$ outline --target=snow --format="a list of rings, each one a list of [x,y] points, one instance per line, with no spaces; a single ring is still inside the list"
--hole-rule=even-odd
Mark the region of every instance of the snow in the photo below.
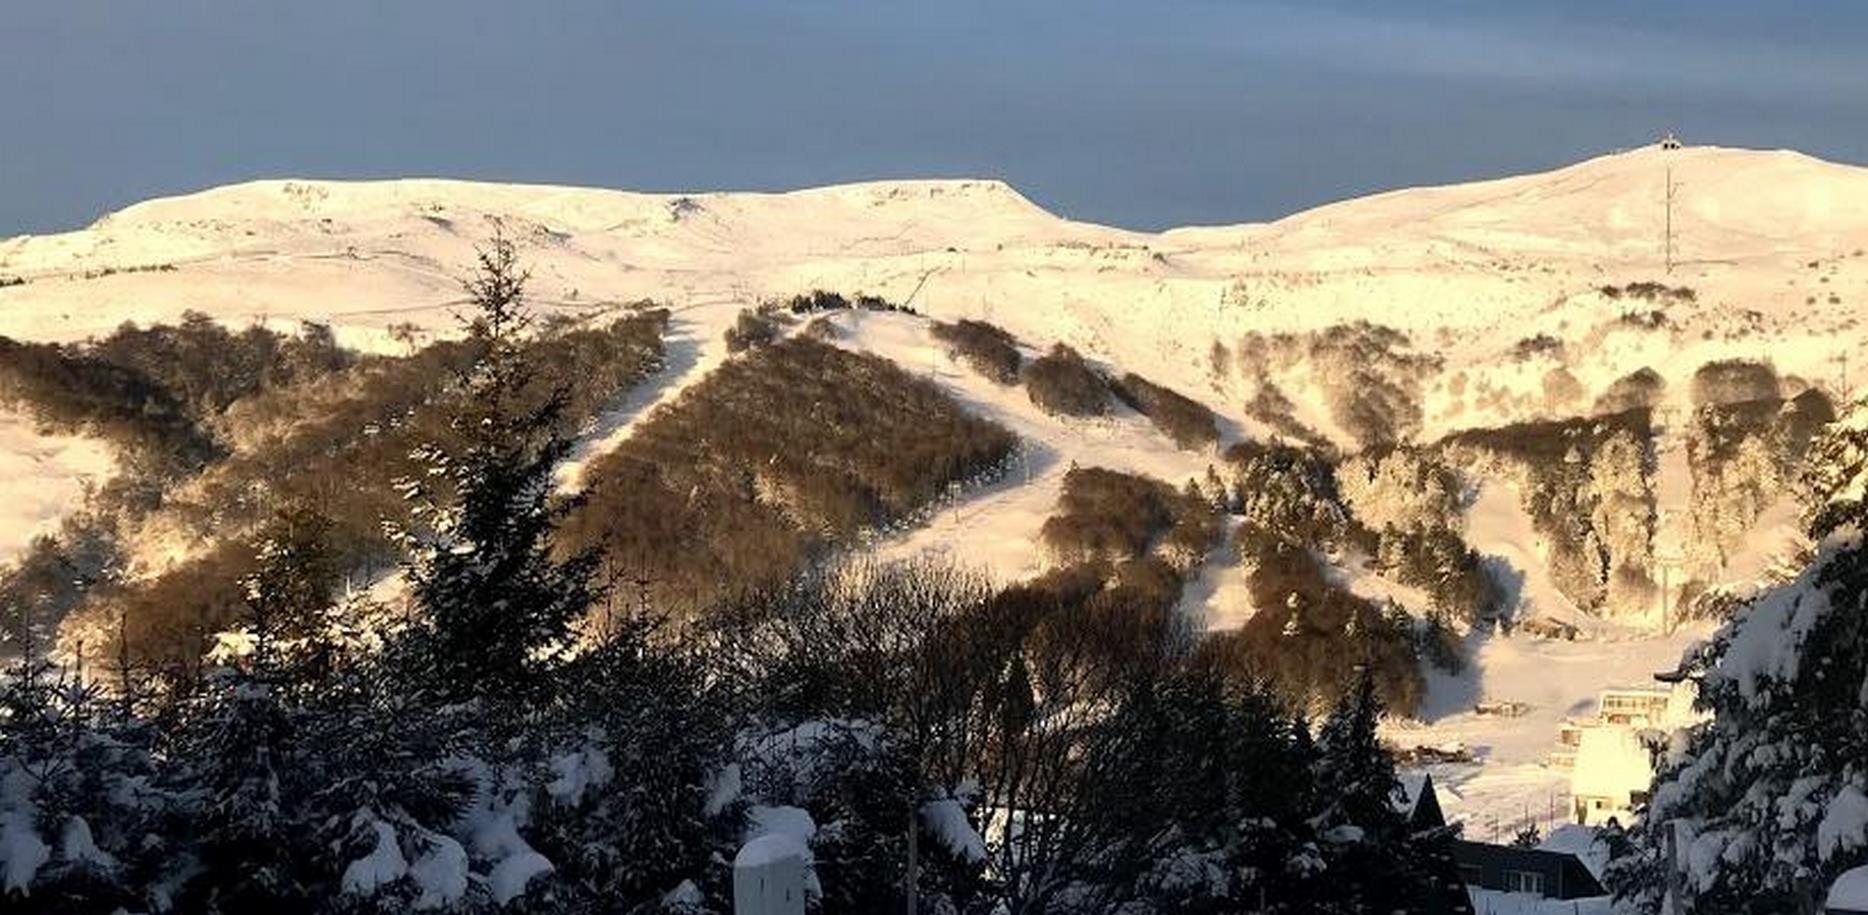
[[[1779,574],[1807,544],[1807,538],[1803,531],[1804,506],[1795,498],[1785,497],[1766,507],[1738,548],[1727,557],[1722,577],[1728,582],[1753,585],[1750,589],[1734,589],[1741,593],[1756,592],[1758,583],[1782,579],[1787,576]]]
[[[524,894],[530,881],[553,870],[553,865],[543,855],[533,851],[526,851],[503,858],[494,866],[487,876],[488,889],[496,903],[503,906]]]
[[[684,908],[698,909],[704,906],[705,896],[702,890],[691,880],[684,880],[663,896],[661,902],[666,907],[678,911]]]
[[[360,812],[354,820],[355,827],[368,829],[375,839],[372,850],[360,858],[351,861],[342,874],[340,884],[344,892],[367,896],[372,895],[384,886],[403,878],[408,873],[408,864],[402,853],[394,827],[379,818]]]
[[[1482,482],[1467,515],[1466,541],[1483,556],[1495,580],[1506,586],[1506,606],[1514,607],[1513,616],[1520,621],[1536,618],[1551,619],[1568,624],[1588,624],[1587,619],[1557,587],[1550,577],[1543,549],[1543,538],[1534,530],[1533,521],[1523,508],[1522,496],[1515,486],[1499,479]]]
[[[963,861],[976,863],[985,861],[988,855],[984,840],[968,819],[965,809],[957,799],[942,798],[924,803],[919,812],[921,825],[949,851]]]
[[[754,805],[749,810],[744,844],[735,858],[734,867],[737,872],[763,867],[784,860],[801,861],[805,869],[803,884],[806,894],[820,896],[822,889],[814,870],[814,856],[810,850],[810,845],[817,832],[817,825],[807,811],[797,807]]]
[[[1606,844],[1600,840],[1600,834],[1597,828],[1578,824],[1566,824],[1551,830],[1538,847],[1547,850],[1574,855],[1599,881],[1603,878],[1609,861],[1609,850]]]
[[[736,855],[733,863],[734,869],[759,868],[783,861],[796,861],[801,863],[809,860],[810,854],[806,846],[794,835],[783,833],[771,833],[751,840],[744,844]]]
[[[1868,798],[1856,784],[1847,784],[1840,789],[1827,805],[1816,834],[1818,853],[1826,861],[1838,854],[1854,850],[1868,843]]]
[[[110,449],[100,441],[78,436],[52,435],[40,433],[26,417],[0,407],[0,562],[6,561],[25,548],[36,537],[56,531],[60,519],[81,503],[88,486],[104,482],[114,472],[115,460]]]
[[[1476,915],[1611,915],[1612,901],[1610,897],[1596,897],[1572,900],[1553,899],[1525,893],[1512,893],[1469,887],[1468,892]]]
[[[408,875],[420,891],[414,903],[416,909],[444,908],[465,896],[469,881],[469,860],[464,847],[451,837],[440,835],[429,835],[427,850],[408,867]]]
[[[571,806],[579,804],[588,791],[600,788],[609,783],[615,772],[606,753],[597,746],[587,746],[578,750],[555,755],[549,762],[554,778],[546,784],[546,791],[557,802]]]
[[[748,812],[747,838],[771,835],[782,835],[791,837],[807,846],[816,833],[817,827],[809,812],[799,807],[755,805]]]
[[[1826,563],[1818,560],[1802,571],[1794,581],[1764,593],[1720,635],[1729,639],[1724,655],[1717,667],[1706,675],[1708,685],[1731,683],[1748,702],[1758,705],[1770,684],[1789,681],[1797,676],[1804,640],[1831,608],[1827,593],[1814,583]]]
[[[1332,828],[1319,835],[1323,842],[1334,844],[1348,844],[1360,842],[1365,838],[1365,832],[1361,827],[1351,824],[1344,824]]]
[[[1621,727],[1597,727],[1583,730],[1577,752],[1571,787],[1573,794],[1626,799],[1631,790],[1643,790],[1652,780],[1652,756],[1640,733],[1634,729]]]
[[[1571,773],[1548,765],[1560,727],[1568,718],[1594,715],[1599,691],[1618,685],[1653,684],[1652,675],[1676,667],[1683,652],[1712,633],[1712,624],[1695,622],[1666,635],[1613,629],[1598,637],[1566,641],[1478,632],[1468,639],[1469,666],[1460,676],[1427,670],[1428,690],[1420,711],[1421,721],[1391,720],[1384,724],[1383,739],[1402,747],[1462,744],[1475,756],[1475,764],[1436,764],[1428,767],[1448,821],[1465,821],[1469,839],[1506,841],[1525,826],[1569,822]],[[1518,701],[1528,706],[1520,718],[1478,714],[1473,707],[1480,701]]]
[[[0,877],[6,891],[13,893],[26,892],[39,868],[50,860],[51,850],[38,836],[33,829],[30,817],[23,811],[14,811],[0,814]]]
[[[1831,910],[1846,909],[1856,911],[1868,911],[1868,865],[1851,869],[1839,875],[1829,889],[1826,901],[1826,907]]]
[[[720,813],[740,798],[742,791],[742,771],[739,763],[730,763],[714,773],[709,782],[708,796],[703,809],[704,815],[710,818]]]
[[[527,820],[530,812],[525,793],[513,781],[510,772],[503,782],[495,772],[474,764],[467,771],[480,782],[476,804],[464,814],[463,819],[472,859],[479,862],[490,862],[491,866],[485,877],[489,892],[501,906],[522,895],[533,878],[553,870],[552,863],[532,848],[521,834],[520,828]]]
[[[84,865],[107,871],[115,869],[117,865],[115,858],[99,848],[95,843],[92,831],[87,821],[82,816],[72,816],[66,822],[60,839],[60,854],[63,860],[73,864]]]

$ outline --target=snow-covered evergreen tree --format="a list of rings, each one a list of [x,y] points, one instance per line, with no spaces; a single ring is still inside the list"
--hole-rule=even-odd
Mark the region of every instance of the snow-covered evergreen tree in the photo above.
[[[1362,668],[1354,687],[1343,696],[1324,723],[1317,738],[1316,791],[1323,810],[1313,819],[1327,869],[1316,911],[1433,913],[1471,911],[1451,856],[1451,830],[1440,828],[1417,832],[1400,807],[1405,795],[1392,756],[1380,743],[1377,730],[1383,709],[1371,671]]]
[[[1316,767],[1319,792],[1328,805],[1324,815],[1336,825],[1351,825],[1362,830],[1394,831],[1401,821],[1396,805],[1403,792],[1392,758],[1381,746],[1376,733],[1383,708],[1371,673],[1363,667],[1352,690],[1348,691],[1322,725],[1317,740],[1319,755]]]
[[[155,733],[145,722],[119,715],[94,686],[58,670],[40,657],[27,656],[0,674],[0,899],[6,912],[65,913],[159,906],[166,900],[162,890],[180,877],[187,865],[174,819],[178,798],[160,779],[151,745]]]
[[[710,903],[724,911],[730,896],[730,871],[721,863],[732,859],[742,828],[742,802],[718,784],[731,759],[733,721],[722,690],[690,656],[654,640],[660,635],[648,621],[632,620],[613,627],[601,643],[579,657],[567,675],[573,684],[557,745],[547,753],[547,778],[535,809],[534,845],[557,867],[553,878],[567,911],[605,912],[651,910],[666,900],[685,899],[689,910],[706,910]]]
[[[597,600],[594,552],[554,558],[550,537],[566,506],[553,501],[552,471],[571,448],[564,425],[565,392],[541,389],[520,345],[531,321],[521,297],[526,279],[511,243],[500,237],[479,254],[480,273],[466,284],[474,310],[465,324],[477,357],[463,379],[460,424],[465,445],[455,453],[429,448],[427,477],[406,482],[423,530],[408,535],[414,558],[407,570],[410,593],[419,613],[403,664],[445,702],[495,702],[516,713],[534,712],[550,705],[554,670],[564,663],[576,626]]]
[[[1813,912],[1836,873],[1868,860],[1868,554],[1861,537],[1868,524],[1868,411],[1859,406],[1815,443],[1810,459],[1810,484],[1816,510],[1810,532],[1821,544],[1815,561],[1798,578],[1758,597],[1682,663],[1681,673],[1699,682],[1699,703],[1713,718],[1683,735],[1663,760],[1643,822],[1632,832],[1632,847],[1611,865],[1610,880],[1622,905],[1635,912],[1662,912],[1670,892],[1686,913]]]

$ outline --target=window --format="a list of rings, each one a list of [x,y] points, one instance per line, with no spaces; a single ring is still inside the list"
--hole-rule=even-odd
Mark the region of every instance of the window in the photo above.
[[[1543,874],[1530,871],[1506,870],[1504,874],[1505,890],[1509,892],[1528,893],[1542,895],[1544,886]]]

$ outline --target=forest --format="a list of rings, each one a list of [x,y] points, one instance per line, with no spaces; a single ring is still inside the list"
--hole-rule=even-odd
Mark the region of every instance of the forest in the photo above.
[[[1382,694],[1365,670],[1312,727],[1221,644],[1190,639],[1146,592],[1112,588],[1087,601],[1041,583],[998,588],[962,568],[931,561],[814,563],[804,575],[719,595],[713,613],[688,620],[608,577],[586,511],[629,506],[619,490],[585,503],[556,496],[552,472],[571,447],[575,398],[526,335],[522,279],[506,248],[486,254],[460,371],[450,376],[451,432],[411,449],[418,469],[395,488],[407,521],[388,525],[407,597],[395,608],[340,588],[345,538],[315,500],[276,504],[254,530],[218,635],[194,677],[170,678],[124,649],[77,670],[25,652],[0,681],[0,889],[16,912],[728,912],[734,849],[756,835],[793,834],[810,849],[812,911],[862,913],[901,909],[909,889],[931,911],[962,913],[1469,911],[1449,858],[1453,829],[1413,827],[1401,811],[1394,762],[1376,736]],[[833,430],[888,406],[952,430],[907,471],[886,472],[869,444],[834,437],[766,482],[744,480],[749,450],[680,456],[787,497],[780,521],[841,533],[915,508],[960,474],[989,468],[1009,444],[1003,431],[956,414],[891,366],[799,339],[748,351],[720,389],[698,389],[649,424],[743,423],[762,450],[787,439],[801,416],[760,410],[759,392],[790,391]],[[1211,508],[1158,482],[1077,470],[1054,531],[1058,547],[1120,562],[1179,556],[1213,538]],[[810,473],[838,473],[862,482],[858,502],[819,501]],[[854,378],[877,398],[818,399]],[[1139,507],[1145,527],[1116,522]],[[908,871],[910,836],[922,851]]]

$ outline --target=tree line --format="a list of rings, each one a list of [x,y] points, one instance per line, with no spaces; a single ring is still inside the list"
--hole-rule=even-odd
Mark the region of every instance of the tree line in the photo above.
[[[187,689],[154,689],[134,662],[59,671],[30,656],[0,681],[0,876],[9,911],[372,912],[378,911],[729,912],[733,849],[757,833],[787,829],[809,842],[815,912],[872,913],[903,905],[910,831],[924,850],[914,889],[933,911],[968,913],[1469,911],[1447,855],[1450,830],[1414,828],[1403,812],[1392,760],[1375,738],[1381,698],[1365,672],[1317,728],[1282,704],[1254,673],[1134,606],[1067,602],[1039,587],[994,588],[956,568],[930,565],[837,567],[733,599],[703,625],[671,626],[648,594],[613,600],[595,549],[560,537],[576,506],[553,497],[552,468],[568,449],[566,392],[524,396],[543,371],[523,344],[522,273],[497,249],[485,260],[455,436],[426,444],[399,490],[411,520],[391,528],[405,552],[406,605],[376,608],[333,587],[332,524],[311,506],[289,506],[264,524],[229,627]]]

